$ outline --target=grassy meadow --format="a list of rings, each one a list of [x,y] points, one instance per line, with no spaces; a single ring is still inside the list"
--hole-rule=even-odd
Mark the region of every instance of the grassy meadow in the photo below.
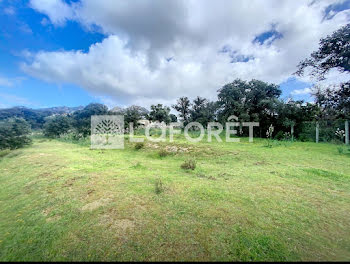
[[[31,146],[5,153],[0,157],[0,261],[205,261],[247,261],[350,260],[350,154],[339,153],[336,145],[297,142],[273,144],[272,148],[267,148],[264,140],[256,139],[252,144],[243,138],[241,143],[219,143],[215,140],[211,143],[188,143],[178,135],[174,143],[157,143],[147,142],[139,149],[135,149],[135,143],[126,143],[125,150],[90,150],[88,142],[79,144],[61,140],[35,139]],[[181,165],[188,159],[196,159],[196,168],[192,170],[181,169]]]

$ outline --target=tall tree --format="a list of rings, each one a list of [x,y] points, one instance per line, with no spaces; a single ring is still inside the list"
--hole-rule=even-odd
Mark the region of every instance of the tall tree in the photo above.
[[[336,31],[331,35],[325,38],[321,39],[319,45],[319,49],[311,54],[310,58],[303,60],[298,66],[297,75],[302,76],[304,73],[306,68],[311,67],[312,70],[310,74],[316,77],[321,80],[325,79],[325,75],[332,69],[335,68],[342,72],[350,72],[350,24],[348,24]]]
[[[215,121],[216,113],[217,106],[216,103],[210,101],[204,98],[197,96],[193,101],[192,108],[190,111],[190,120],[193,122],[198,122],[202,124],[205,128],[207,126],[209,122],[211,122]]]
[[[178,111],[181,118],[185,125],[189,122],[190,110],[191,104],[189,99],[187,98],[189,97],[180,97],[175,105],[172,105],[172,109],[173,108],[177,111]]]
[[[218,103],[219,109],[218,114],[219,120],[223,123],[227,121],[228,117],[233,115],[239,118],[240,121],[255,121],[260,122],[260,135],[267,130],[271,123],[275,123],[278,115],[278,106],[280,103],[278,99],[281,94],[280,87],[274,84],[269,84],[258,80],[244,81],[236,78],[232,83],[224,85],[218,92]]]
[[[256,121],[263,116],[272,116],[275,114],[275,110],[278,97],[281,95],[281,91],[278,86],[274,84],[270,84],[257,80],[252,80],[248,82],[238,79],[222,87],[218,92],[218,103],[220,107],[219,114],[221,120],[225,121],[229,116],[234,115],[241,119],[243,121]]]
[[[129,124],[133,122],[133,127],[137,127],[139,125],[138,122],[139,121],[143,119],[147,119],[149,111],[145,108],[140,106],[134,105],[133,105],[126,108],[114,107],[110,112],[111,114],[116,115],[122,115],[124,116],[124,120],[125,128],[129,128]]]
[[[133,122],[135,125],[136,126],[138,125],[138,121],[147,117],[148,113],[148,111],[146,108],[139,106],[133,105],[127,108],[126,107],[125,116],[125,120],[128,124],[129,123]]]
[[[330,86],[324,89],[324,88],[316,86],[313,95],[315,99],[316,104],[318,105],[320,110],[317,117],[325,119],[350,118],[350,82],[346,82],[348,83],[343,83],[334,87]]]
[[[155,105],[151,105],[151,110],[149,114],[149,120],[154,121],[164,122],[168,125],[171,121],[170,115],[170,108],[166,106],[162,107],[164,106],[162,104],[159,104]]]

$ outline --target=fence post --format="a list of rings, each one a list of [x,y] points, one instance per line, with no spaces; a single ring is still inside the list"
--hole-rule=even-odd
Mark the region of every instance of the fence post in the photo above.
[[[291,138],[293,142],[294,140],[294,125],[291,125]]]
[[[316,125],[316,143],[319,143],[319,123],[317,120]]]
[[[345,122],[345,144],[348,145],[349,145],[349,122],[347,119]]]

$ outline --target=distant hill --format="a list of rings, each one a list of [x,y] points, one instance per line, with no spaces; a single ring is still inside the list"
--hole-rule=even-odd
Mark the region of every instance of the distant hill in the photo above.
[[[23,118],[31,124],[32,129],[36,129],[41,128],[45,122],[45,118],[52,115],[70,114],[76,111],[80,110],[84,108],[83,106],[73,107],[65,107],[67,106],[57,107],[45,108],[35,109],[19,106],[17,107],[8,108],[4,109],[0,109],[0,120],[2,120],[13,117],[19,117]]]
[[[56,107],[46,108],[36,109],[36,111],[49,112],[56,114],[61,114],[68,113],[66,114],[72,113],[76,111],[81,110],[85,107],[83,106],[73,107],[59,106],[61,107]]]

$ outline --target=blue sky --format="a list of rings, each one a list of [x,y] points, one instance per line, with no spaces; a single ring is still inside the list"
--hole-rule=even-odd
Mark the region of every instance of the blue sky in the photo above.
[[[0,0],[0,108],[21,105],[35,108],[57,106],[72,106],[85,105],[91,102],[102,102],[110,106],[136,104],[148,106],[152,103],[170,104],[178,97],[186,95],[192,98],[197,94],[215,100],[216,90],[224,84],[236,78],[248,79],[255,78],[280,84],[283,92],[282,98],[292,97],[296,99],[312,100],[308,92],[314,81],[305,78],[299,79],[292,76],[296,63],[316,49],[319,38],[328,34],[349,21],[349,1],[325,1],[310,7],[306,1],[297,5],[291,1],[282,5],[270,0],[264,7],[266,11],[270,10],[273,15],[267,16],[260,14],[258,6],[248,11],[239,1],[232,1],[231,5],[232,14],[226,10],[209,2],[202,2],[200,12],[193,7],[186,6],[185,2],[179,1],[168,6],[158,1],[151,2],[145,7],[140,1],[128,2],[126,7],[118,1],[90,1],[34,0],[30,1],[18,0]],[[296,10],[310,9],[304,16],[304,22],[297,21],[299,17],[285,10],[289,8]],[[174,17],[161,15],[162,8],[174,10]],[[303,31],[297,31],[308,21],[313,24],[310,28],[304,25]],[[241,15],[242,19],[231,21],[234,15]],[[336,81],[342,78],[332,75]],[[278,8],[281,14],[275,14]]]
[[[0,6],[2,13],[0,16],[0,76],[9,79],[12,85],[0,85],[0,106],[6,107],[18,105],[22,105],[35,108],[41,107],[62,106],[60,105],[73,106],[83,105],[100,100],[91,95],[82,88],[72,84],[56,84],[45,82],[27,75],[20,70],[19,66],[22,61],[22,53],[28,50],[32,52],[43,50],[53,51],[54,50],[88,50],[89,46],[94,43],[99,42],[104,38],[103,34],[95,32],[89,32],[85,30],[76,22],[69,22],[63,27],[56,27],[51,24],[43,26],[42,21],[46,21],[47,16],[41,14],[30,8],[28,1],[1,1]],[[13,10],[13,14],[8,10],[6,14],[6,8]]]

